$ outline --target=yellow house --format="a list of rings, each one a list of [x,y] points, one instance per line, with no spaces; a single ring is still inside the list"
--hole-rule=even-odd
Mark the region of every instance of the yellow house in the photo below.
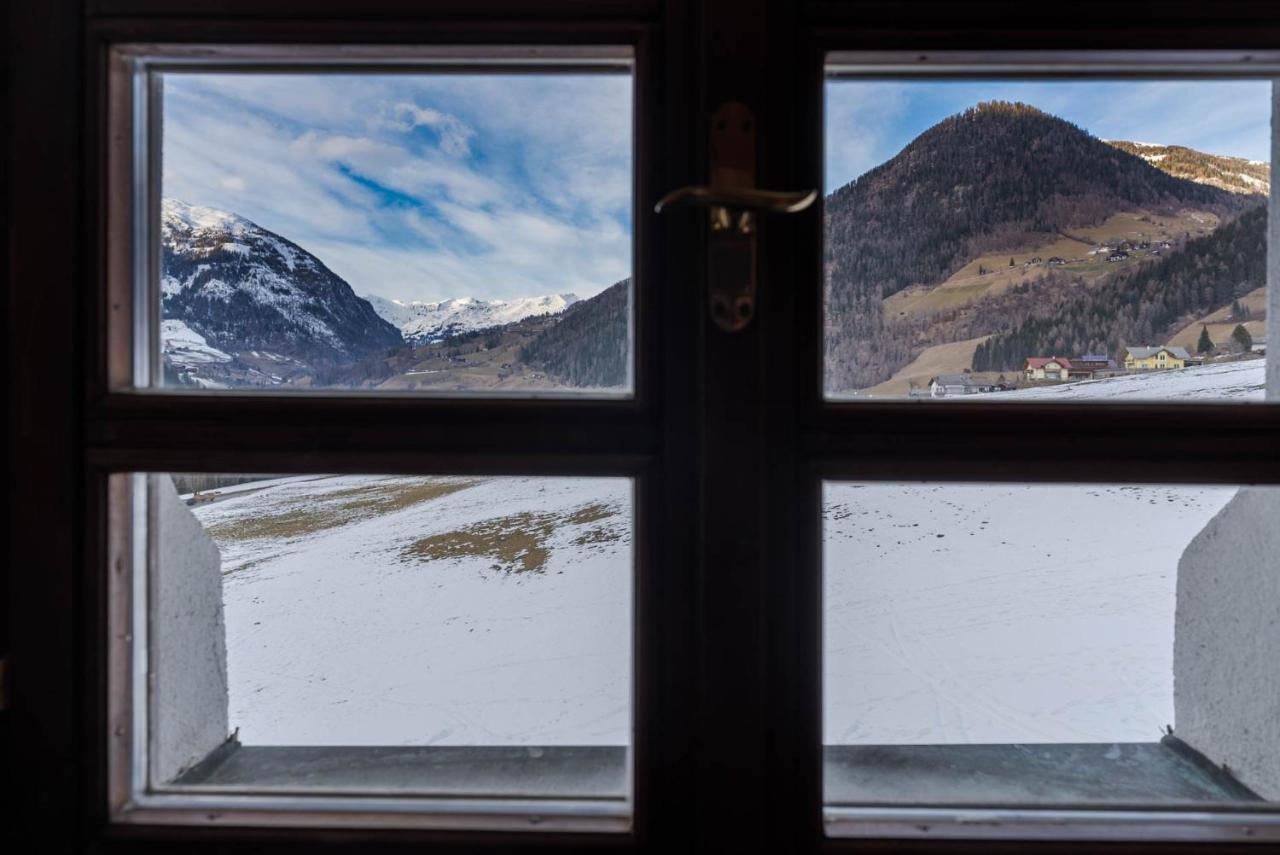
[[[1182,347],[1163,347],[1130,347],[1125,349],[1124,366],[1126,370],[1154,370],[1183,368],[1191,357],[1189,353]]]

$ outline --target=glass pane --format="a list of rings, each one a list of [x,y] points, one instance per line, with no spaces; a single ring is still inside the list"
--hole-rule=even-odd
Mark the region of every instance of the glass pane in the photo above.
[[[630,479],[604,478],[173,474],[146,476],[152,550],[145,592],[151,695],[145,711],[150,786],[160,792],[377,793],[460,797],[581,799],[628,804],[631,707],[632,496]]]
[[[829,806],[906,805],[1251,805],[1280,800],[1276,658],[1280,654],[1279,585],[1274,569],[1280,489],[1208,486],[829,483],[824,487],[824,724],[826,800]]]
[[[1266,205],[1270,191],[1271,83],[1263,80],[1095,80],[869,79],[833,66],[826,86],[825,391],[832,399],[905,398],[987,401],[1263,400],[1267,336]]]
[[[631,391],[632,79],[628,73],[236,73],[205,71],[160,72],[161,159],[159,383],[166,388],[490,393],[585,392],[626,395]]]

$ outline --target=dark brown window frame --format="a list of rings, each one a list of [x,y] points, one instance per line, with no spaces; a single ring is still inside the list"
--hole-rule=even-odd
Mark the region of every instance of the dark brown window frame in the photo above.
[[[820,217],[767,225],[757,323],[738,338],[721,337],[707,324],[697,276],[700,236],[685,220],[649,221],[638,268],[636,402],[291,402],[289,414],[272,398],[210,402],[111,395],[99,370],[105,325],[102,139],[105,46],[114,41],[567,43],[633,43],[648,63],[639,81],[664,107],[637,148],[638,208],[670,189],[704,179],[702,116],[729,97],[756,104],[761,121],[762,187],[821,186],[821,56],[834,49],[1052,48],[1280,47],[1275,4],[1253,0],[1226,9],[1188,3],[1163,4],[1158,25],[1115,19],[1114,4],[1080,2],[1072,20],[1019,3],[940,3],[624,0],[524,4],[507,0],[317,0],[304,11],[286,0],[89,0],[79,4],[15,3],[10,13],[17,44],[9,77],[10,115],[45,119],[12,128],[7,138],[10,252],[11,476],[7,633],[13,696],[2,730],[14,768],[8,807],[53,849],[219,851],[237,844],[268,851],[307,851],[317,843],[390,849],[571,848],[592,851],[1027,851],[1029,843],[825,840],[821,827],[820,484],[823,478],[1236,483],[1280,483],[1280,413],[1269,407],[1217,405],[1104,406],[1113,451],[1106,457],[1063,443],[1031,450],[1016,443],[1022,431],[1050,425],[1096,427],[1098,410],[1028,404],[1012,416],[961,403],[928,413],[897,404],[827,405],[803,378],[820,369]],[[455,832],[352,833],[109,827],[105,820],[105,658],[103,654],[106,476],[111,471],[262,468],[275,470],[491,472],[580,475],[607,469],[645,471],[646,494],[637,507],[652,573],[639,582],[637,636],[637,814],[632,835],[513,835]],[[1181,436],[1154,445],[1125,442],[1126,429],[1166,416],[1225,437],[1208,452]],[[1128,842],[1089,847],[1118,853],[1169,847]],[[1221,845],[1187,843],[1179,851],[1223,852]],[[1080,852],[1081,842],[1035,847]],[[741,428],[731,437],[712,432],[727,423]]]

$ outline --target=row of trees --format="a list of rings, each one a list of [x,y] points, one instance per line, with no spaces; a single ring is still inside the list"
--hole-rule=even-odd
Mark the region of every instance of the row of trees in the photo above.
[[[1234,329],[1231,336],[1234,348],[1240,351],[1249,351],[1253,345],[1253,338],[1243,324],[1238,324]],[[1208,332],[1207,326],[1202,325],[1201,331],[1197,345],[1197,353],[1204,354],[1212,352],[1217,346],[1212,340]]]

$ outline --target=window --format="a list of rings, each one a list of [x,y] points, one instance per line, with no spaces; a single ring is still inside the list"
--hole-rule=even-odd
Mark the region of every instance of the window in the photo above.
[[[147,165],[134,173],[134,255],[147,261],[133,270],[135,361],[128,384],[148,389],[487,394],[581,393],[625,396],[631,392],[631,82],[629,51],[561,52],[556,62],[476,54],[469,64],[456,51],[400,55],[403,71],[387,66],[397,55],[382,51],[374,65],[297,48],[267,57],[228,47],[215,54],[141,46],[116,48],[117,62],[134,81],[133,155]]]
[[[633,467],[597,464],[594,478],[516,477],[499,472],[250,474],[241,472],[112,473],[110,497],[122,572],[109,594],[119,673],[111,685],[115,821],[259,823],[286,805],[294,823],[626,832],[632,816],[632,481]],[[293,393],[584,394],[617,401],[631,398],[631,48],[321,49],[123,45],[111,54],[123,98],[109,106],[132,131],[113,165],[136,193],[113,213],[132,222],[130,281],[115,286],[133,305],[113,328],[113,352],[135,351],[120,385],[127,395],[274,394],[271,405],[288,413]],[[408,298],[450,286],[467,290],[435,301]]]
[[[626,828],[629,805],[631,563],[631,491],[627,480],[307,474],[284,476],[194,473],[118,476],[114,491],[140,510],[118,537],[143,552],[115,598],[131,605],[133,642],[118,652],[131,663],[132,703],[118,713],[131,722],[129,801],[153,815],[194,804],[245,817],[282,796],[295,798],[295,810],[335,810],[341,799],[374,815],[396,801],[427,814],[488,814],[517,828],[589,820],[606,829]]]
[[[1034,400],[1262,400],[1266,358],[1243,342],[1264,336],[1267,315],[1266,212],[1270,186],[1271,82],[1264,72],[1245,77],[1231,64],[1217,66],[1222,77],[1168,79],[1150,62],[1145,79],[1131,57],[1122,77],[1102,77],[1122,70],[1077,54],[1076,79],[1068,58],[1050,59],[997,53],[984,60],[937,57],[914,72],[844,54],[832,58],[826,86],[825,385],[835,399],[926,398],[932,378],[963,377],[965,394],[983,394],[982,382],[996,385],[1001,403]],[[1162,134],[1178,144],[1144,142]],[[1154,367],[1178,373],[1138,374]]]
[[[1272,112],[1280,61],[1275,9],[1173,4],[1154,19],[1085,1],[1074,12],[999,4],[870,4],[657,0],[507,2],[94,0],[81,7],[15,2],[6,158],[12,502],[4,616],[0,623],[10,703],[0,724],[16,832],[64,852],[163,849],[696,852],[986,848],[1158,851],[1173,842],[1274,845],[1280,820],[1269,790],[1275,697],[1236,677],[1278,657],[1269,564],[1280,411],[1265,403],[1270,282],[1255,273],[1272,239],[1255,196],[1169,174],[1175,152],[1101,141],[1174,145],[1245,161],[1227,172],[1240,190],[1261,180],[1270,151],[1239,147]],[[990,100],[1030,103],[1088,134],[1060,133],[1115,167],[1090,198],[1071,200],[1087,158],[1042,181],[1051,147],[972,147],[989,165],[917,208],[966,157],[931,157],[870,206],[835,204],[848,181],[826,163],[856,156],[867,135],[920,122],[894,151],[861,153],[871,173],[939,121]],[[394,298],[436,319],[448,297],[473,297],[466,315],[493,317],[495,301],[570,292],[584,299],[557,311],[414,343],[364,295]],[[1082,113],[996,89],[1080,90],[1088,81],[1116,121],[1158,112],[1174,135],[1115,131]],[[326,308],[298,298],[301,271],[341,296],[352,336],[306,352],[292,347]],[[883,214],[893,253],[834,247],[830,235]],[[1116,303],[1117,282],[1141,285],[1170,270],[1190,271],[1161,299]],[[1122,213],[1136,225],[1086,241],[1090,263],[1047,240],[1057,229],[1077,238]],[[399,249],[430,256],[420,288],[390,287],[420,268],[387,262]],[[994,216],[992,188],[1041,194],[1006,218]],[[909,298],[943,303],[895,321],[883,313]],[[859,290],[838,278],[858,269],[895,284]],[[574,353],[548,343],[572,332],[602,335]],[[1245,231],[1257,240],[1212,262],[1213,247]],[[179,579],[204,593],[163,611]],[[261,668],[310,680],[246,678],[250,652]],[[995,117],[1049,121],[1020,107],[998,106]],[[1118,105],[1116,93],[1141,84],[1150,99]],[[606,318],[574,309],[608,293]],[[952,110],[943,94],[986,92]],[[231,322],[258,327],[260,339],[232,336]],[[1071,317],[1109,327],[1084,336]]]
[[[1136,476],[1126,483],[1067,484],[1072,470],[1049,463],[1055,444],[1043,441],[1037,463],[1053,473],[1048,483],[963,483],[954,458],[942,449],[919,448],[909,468],[921,482],[828,480],[823,483],[824,783],[827,833],[834,836],[1019,836],[1053,823],[1067,836],[1171,835],[1228,839],[1271,835],[1280,761],[1252,738],[1278,712],[1269,689],[1228,690],[1221,674],[1267,673],[1269,617],[1228,603],[1266,599],[1267,518],[1273,488],[1211,484],[1169,486],[1196,456],[1144,466],[1108,432],[1066,418],[1059,407],[1048,427],[1087,447],[1083,460],[1110,459]],[[969,396],[985,435],[995,436],[996,404],[1140,401],[1262,401],[1270,396],[1267,359],[1243,343],[1253,332],[1264,335],[1268,285],[1272,74],[1224,54],[1174,65],[1171,58],[1134,54],[943,53],[930,55],[830,54],[825,92],[828,187],[824,265],[825,395],[854,409],[876,399],[931,398],[939,383]],[[1196,142],[1215,104],[1237,109],[1232,139]],[[1137,408],[1134,442],[1177,428],[1177,418]],[[1145,142],[1159,136],[1179,135],[1180,145]],[[972,473],[996,475],[1001,466],[977,464]],[[1028,440],[1015,430],[1005,449]]]

